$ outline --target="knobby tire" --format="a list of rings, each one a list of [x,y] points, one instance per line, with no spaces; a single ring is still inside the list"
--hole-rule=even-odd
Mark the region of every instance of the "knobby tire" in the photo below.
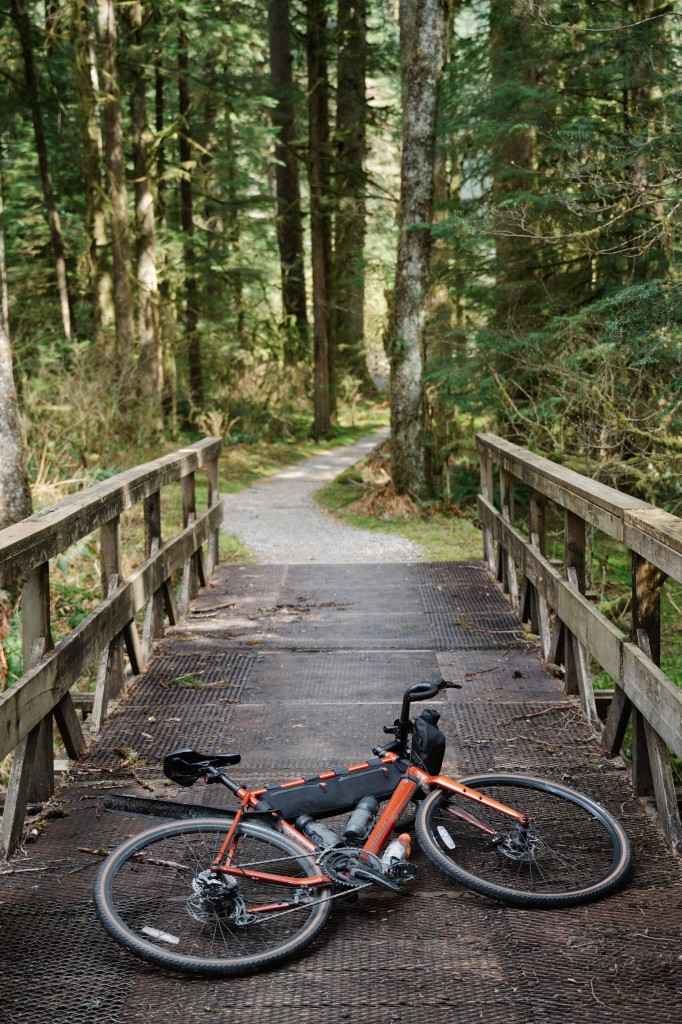
[[[283,912],[259,913],[257,923],[236,925],[233,899],[206,900],[192,888],[193,879],[210,867],[224,840],[230,823],[213,818],[159,825],[132,838],[113,852],[101,866],[95,886],[95,904],[103,924],[113,938],[139,956],[163,967],[203,976],[218,977],[252,973],[294,955],[311,942],[324,925],[330,913],[330,886],[321,886],[308,890],[311,902]],[[262,871],[301,878],[317,875],[319,869],[309,854],[287,837],[259,824],[243,822],[238,827],[236,851],[233,864],[244,867],[263,863]],[[281,885],[238,879],[238,891],[246,906],[265,905],[291,899],[295,890]]]
[[[577,905],[604,897],[620,886],[626,877],[630,866],[630,845],[624,830],[605,808],[589,798],[562,785],[522,775],[490,774],[458,780],[464,785],[528,815],[533,821],[529,850],[522,854],[499,836],[514,834],[514,822],[508,817],[464,797],[439,789],[433,791],[422,804],[417,815],[416,828],[420,845],[426,854],[438,867],[469,889],[500,901],[522,907],[557,907]],[[484,822],[498,833],[496,838],[451,813],[458,808]]]

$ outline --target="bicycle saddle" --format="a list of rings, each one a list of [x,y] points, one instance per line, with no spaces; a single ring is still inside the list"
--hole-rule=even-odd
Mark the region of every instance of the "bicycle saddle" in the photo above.
[[[202,754],[192,750],[183,750],[174,752],[165,757],[163,764],[164,774],[173,781],[184,786],[191,786],[210,768],[220,769],[219,768],[238,764],[241,759],[240,754]]]

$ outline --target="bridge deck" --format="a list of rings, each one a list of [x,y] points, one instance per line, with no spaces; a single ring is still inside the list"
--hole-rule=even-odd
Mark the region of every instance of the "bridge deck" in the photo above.
[[[58,796],[65,816],[48,818],[41,835],[16,856],[0,880],[0,1017],[9,1024],[197,1021],[337,1024],[346,1020],[370,1024],[417,1019],[423,1024],[561,1022],[679,1021],[682,1014],[682,874],[641,802],[632,797],[622,762],[604,758],[584,723],[579,707],[542,668],[534,648],[480,564],[235,566],[221,568],[188,620],[161,643],[147,673],[138,679]],[[154,819],[105,810],[102,801],[109,790],[218,804],[225,792],[209,786],[178,792],[163,780],[159,761],[167,750],[183,746],[241,750],[240,778],[247,783],[277,780],[364,758],[395,715],[406,684],[440,674],[465,686],[442,704],[442,724],[449,741],[445,767],[452,775],[491,769],[523,770],[562,780],[598,798],[620,817],[632,838],[636,868],[628,888],[603,902],[572,910],[529,912],[501,907],[449,883],[416,852],[420,878],[411,896],[397,900],[382,894],[336,907],[329,924],[305,957],[264,976],[221,982],[188,980],[142,964],[111,941],[96,920],[91,895],[99,851],[152,824]]]

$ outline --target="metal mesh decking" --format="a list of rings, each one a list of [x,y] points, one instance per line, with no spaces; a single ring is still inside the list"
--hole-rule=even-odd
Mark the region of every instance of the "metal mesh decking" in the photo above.
[[[222,568],[185,623],[160,644],[147,673],[137,681],[61,791],[57,802],[65,816],[46,819],[41,832],[0,875],[0,1021],[4,1024],[160,1024],[164,1022],[378,1024],[419,1020],[420,1024],[570,1024],[577,1021],[617,1024],[634,1017],[643,1024],[678,1022],[682,1016],[681,982],[682,874],[642,802],[632,796],[622,762],[605,758],[586,728],[579,706],[542,667],[531,642],[481,565],[440,563],[428,565],[252,566]],[[629,887],[605,901],[573,910],[528,912],[499,906],[451,884],[416,851],[419,879],[411,893],[398,900],[379,893],[336,906],[330,924],[304,957],[268,975],[222,982],[192,980],[148,967],[112,942],[96,920],[91,889],[101,854],[154,821],[103,808],[109,791],[219,805],[230,798],[215,786],[180,790],[164,780],[159,760],[174,747],[241,751],[242,763],[233,773],[247,783],[275,781],[365,758],[396,714],[406,685],[441,674],[465,686],[439,706],[448,742],[446,768],[459,775],[494,769],[521,770],[567,782],[606,803],[623,822],[633,841],[635,868]]]

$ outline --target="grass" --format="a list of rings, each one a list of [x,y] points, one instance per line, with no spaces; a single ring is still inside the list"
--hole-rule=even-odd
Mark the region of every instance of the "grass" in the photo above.
[[[450,560],[463,561],[481,559],[481,535],[474,523],[473,516],[455,509],[446,510],[425,507],[421,514],[407,518],[376,517],[353,511],[351,507],[366,491],[360,469],[352,467],[315,493],[313,498],[323,508],[353,526],[368,530],[397,534],[422,546],[427,560],[433,561]]]

